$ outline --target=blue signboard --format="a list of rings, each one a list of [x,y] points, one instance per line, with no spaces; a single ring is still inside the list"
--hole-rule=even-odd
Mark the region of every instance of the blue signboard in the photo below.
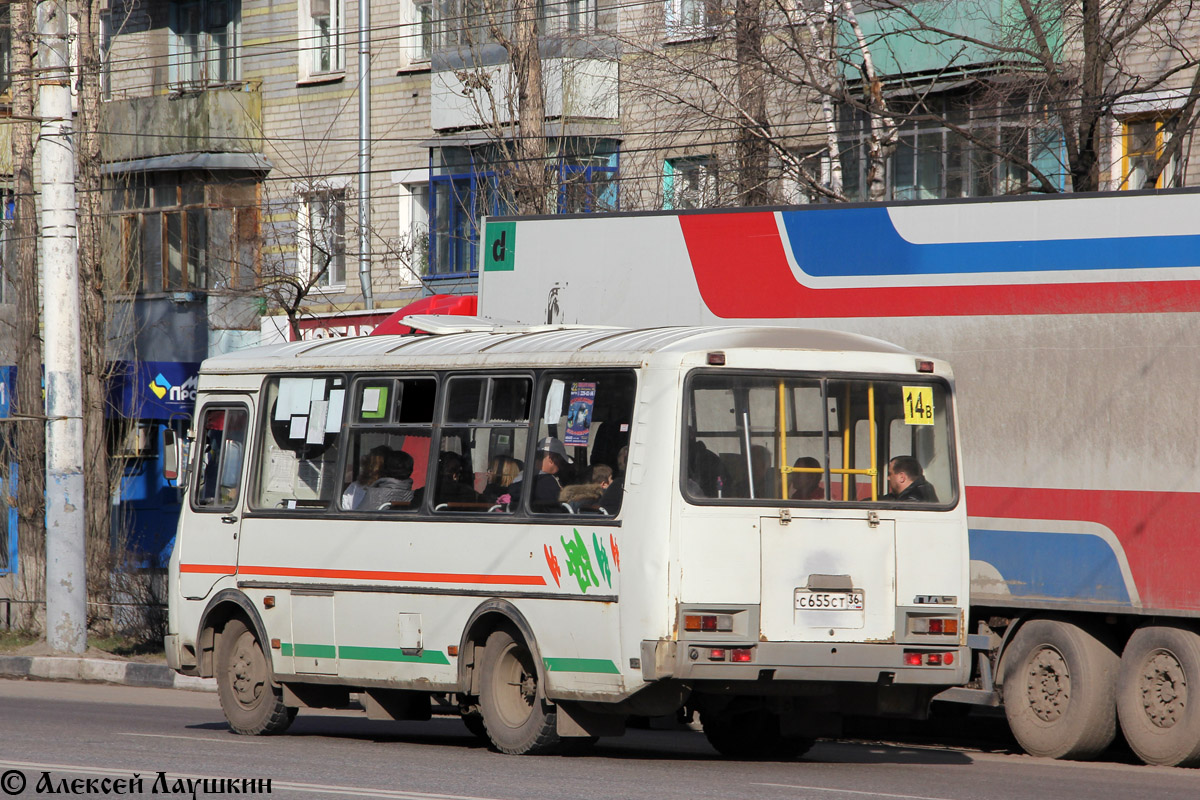
[[[138,419],[168,419],[177,414],[191,414],[194,408],[200,362],[127,361],[114,363],[113,377],[110,382],[110,415]]]
[[[0,575],[15,571],[17,560],[17,542],[18,522],[16,502],[17,482],[17,465],[14,458],[7,465],[7,481],[3,481],[4,474],[0,473],[0,508]],[[16,388],[16,366],[0,366],[0,420],[11,417],[12,398]],[[9,437],[9,432],[0,427],[0,437]]]

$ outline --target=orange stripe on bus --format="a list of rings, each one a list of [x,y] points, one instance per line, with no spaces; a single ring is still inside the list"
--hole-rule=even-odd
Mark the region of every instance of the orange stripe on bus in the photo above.
[[[180,564],[180,572],[187,573],[222,574],[233,574],[236,570],[236,565],[218,565],[196,564]]]
[[[238,575],[299,577],[304,578],[349,579],[406,582],[502,585],[546,585],[545,578],[535,575],[497,575],[442,573],[395,572],[381,571],[317,569],[261,566],[240,566],[236,571]],[[210,565],[181,565],[180,572],[219,573],[232,573],[236,570],[233,566]]]

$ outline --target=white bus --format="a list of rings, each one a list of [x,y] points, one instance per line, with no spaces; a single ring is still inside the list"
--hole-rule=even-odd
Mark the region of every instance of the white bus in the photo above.
[[[845,715],[923,716],[935,693],[965,683],[971,667],[964,615],[968,592],[967,530],[950,368],[878,340],[828,331],[770,328],[503,328],[468,319],[417,317],[411,322],[432,335],[287,343],[209,359],[201,371],[185,504],[170,565],[168,656],[171,667],[185,674],[216,677],[222,707],[232,729],[245,734],[280,733],[302,707],[364,707],[372,718],[423,719],[448,707],[503,753],[547,753],[566,740],[621,734],[627,717],[698,712],[708,739],[723,755],[783,757],[802,753],[817,735],[836,735]]]

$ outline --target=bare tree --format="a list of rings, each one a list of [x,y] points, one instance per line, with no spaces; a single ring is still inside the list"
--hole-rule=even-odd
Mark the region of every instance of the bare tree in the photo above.
[[[102,257],[102,218],[100,119],[100,66],[99,37],[101,0],[76,0],[78,69],[75,79],[78,100],[75,133],[78,256],[81,324],[82,384],[84,448],[85,503],[88,571],[87,586],[93,609],[106,605],[110,582],[109,571],[112,542],[111,519],[111,491],[113,476],[110,470],[107,445],[107,386],[111,376],[107,356],[106,291]]]
[[[36,84],[33,66],[35,43],[35,3],[31,0],[21,0],[12,4],[13,144],[15,209],[13,230],[16,243],[17,277],[17,388],[13,412],[21,420],[16,423],[17,463],[20,477],[17,498],[21,599],[31,604],[24,623],[32,628],[40,617],[34,610],[44,599],[45,495],[45,409],[42,390],[42,342],[40,328],[40,285],[37,258],[37,226],[33,170],[35,133],[34,96]]]
[[[848,199],[837,166],[862,162],[863,187],[855,189],[873,201],[888,198],[887,167],[899,146],[910,159],[917,145],[902,132],[939,127],[948,134],[938,156],[968,153],[959,183],[936,187],[938,195],[1061,192],[1065,175],[1076,192],[1124,183],[1113,143],[1115,120],[1155,102],[1163,146],[1141,166],[1149,186],[1168,166],[1181,171],[1200,111],[1200,50],[1193,45],[1200,26],[1192,0],[1021,0],[1013,7],[986,0],[801,0],[774,0],[760,5],[743,0],[723,0],[735,4],[733,15],[711,14],[684,45],[660,34],[630,41],[640,56],[631,69],[636,86],[676,112],[675,135],[719,144],[756,137],[765,142],[783,173],[830,199]],[[771,126],[762,125],[757,92],[738,91],[725,76],[761,74]],[[823,132],[823,174],[797,172],[796,146],[811,149]],[[761,29],[760,48],[745,46],[745,30]],[[727,181],[738,186],[744,178],[732,175]]]

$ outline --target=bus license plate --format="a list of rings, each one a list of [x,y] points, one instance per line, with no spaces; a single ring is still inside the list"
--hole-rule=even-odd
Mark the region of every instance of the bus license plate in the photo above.
[[[795,609],[802,610],[860,611],[864,610],[864,601],[862,592],[819,592],[797,588],[795,592]]]

